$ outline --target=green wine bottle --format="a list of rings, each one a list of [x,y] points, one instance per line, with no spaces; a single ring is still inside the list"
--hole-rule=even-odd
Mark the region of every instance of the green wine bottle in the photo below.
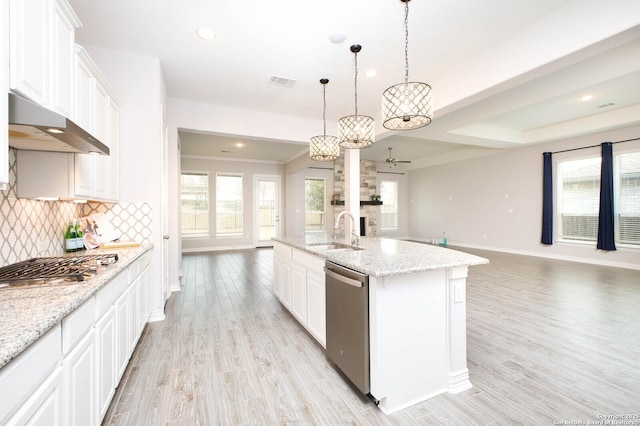
[[[81,229],[79,220],[77,218],[75,222],[76,242],[76,249],[77,251],[81,251],[85,249],[84,244],[83,237],[83,233]]]
[[[76,237],[75,228],[72,220],[69,220],[67,229],[65,235],[65,251],[68,252],[74,252],[76,249],[76,243],[75,239]]]

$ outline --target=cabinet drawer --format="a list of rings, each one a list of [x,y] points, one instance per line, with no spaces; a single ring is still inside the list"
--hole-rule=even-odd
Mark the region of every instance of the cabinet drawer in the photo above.
[[[96,294],[96,319],[100,319],[107,310],[111,307],[127,288],[129,283],[128,278],[128,269],[120,273]]]
[[[323,259],[300,250],[294,249],[293,252],[293,261],[318,274],[324,275],[324,270],[325,260]]]
[[[275,255],[284,259],[290,260],[291,258],[291,253],[292,249],[288,246],[283,244],[278,243],[274,243],[274,253]]]
[[[63,354],[67,354],[86,333],[93,325],[96,317],[95,311],[96,309],[96,299],[93,296],[80,307],[62,320],[62,348]]]
[[[0,424],[4,424],[10,414],[21,405],[24,400],[34,391],[61,360],[61,326],[57,325],[7,365],[0,370]]]

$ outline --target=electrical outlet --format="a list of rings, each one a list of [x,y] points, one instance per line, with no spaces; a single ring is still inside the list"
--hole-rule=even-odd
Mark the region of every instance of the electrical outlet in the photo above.
[[[464,284],[459,283],[455,283],[457,284],[454,284],[454,303],[460,303],[464,302],[465,298],[465,288]]]

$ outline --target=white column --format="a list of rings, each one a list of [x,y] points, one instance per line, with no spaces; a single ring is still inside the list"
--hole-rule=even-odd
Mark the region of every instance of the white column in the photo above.
[[[345,210],[349,212],[353,216],[355,224],[355,229],[353,230],[356,235],[360,235],[360,219],[359,221],[360,213],[360,149],[345,149]],[[345,218],[345,239],[350,241],[351,222]]]
[[[459,267],[447,269],[448,305],[447,333],[448,335],[448,371],[449,393],[458,393],[472,387],[467,366],[466,327],[466,279],[468,271],[468,267]]]

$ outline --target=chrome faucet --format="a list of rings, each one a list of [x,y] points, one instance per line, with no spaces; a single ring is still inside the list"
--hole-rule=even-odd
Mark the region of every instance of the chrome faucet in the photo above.
[[[342,216],[347,215],[351,218],[351,244],[356,246],[360,246],[360,238],[355,232],[355,220],[351,213],[345,210],[340,212],[337,217],[334,225],[334,229],[337,230],[339,229],[339,222]],[[345,239],[346,237],[346,226],[345,228]]]

